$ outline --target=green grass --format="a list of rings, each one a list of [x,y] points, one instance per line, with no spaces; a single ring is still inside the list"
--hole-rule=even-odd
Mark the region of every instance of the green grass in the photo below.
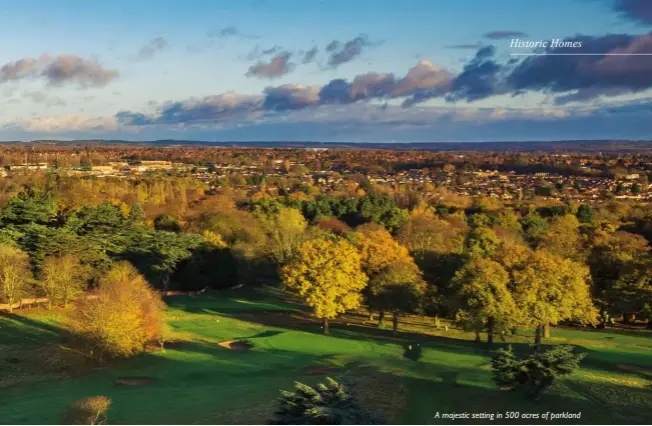
[[[491,352],[486,346],[472,343],[472,335],[458,330],[438,330],[428,324],[428,319],[408,317],[399,334],[375,327],[361,315],[352,315],[333,325],[331,337],[321,336],[319,324],[306,321],[302,308],[274,297],[239,293],[169,298],[167,318],[178,341],[164,352],[157,352],[114,363],[102,369],[84,368],[71,371],[66,367],[71,361],[80,362],[79,358],[58,349],[65,313],[38,313],[0,317],[0,423],[27,424],[57,424],[63,410],[71,401],[100,393],[114,400],[109,415],[111,423],[187,424],[218,423],[265,423],[273,411],[280,389],[291,389],[295,380],[314,384],[325,377],[309,370],[322,366],[338,367],[330,375],[348,383],[363,403],[396,423],[448,423],[434,418],[437,412],[501,413],[512,410],[527,413],[564,412],[583,413],[579,423],[652,423],[652,370],[625,370],[623,365],[652,367],[652,336],[648,333],[554,329],[549,344],[572,343],[588,353],[580,371],[559,382],[540,401],[531,401],[518,393],[498,390],[492,382],[489,364]],[[254,343],[253,349],[245,352],[231,351],[217,346],[220,341],[241,339]],[[423,346],[423,357],[417,363],[402,357],[405,344],[416,341]],[[115,378],[130,377],[152,377],[153,383],[137,386],[115,385]],[[530,335],[526,330],[510,340],[518,349],[526,350]]]

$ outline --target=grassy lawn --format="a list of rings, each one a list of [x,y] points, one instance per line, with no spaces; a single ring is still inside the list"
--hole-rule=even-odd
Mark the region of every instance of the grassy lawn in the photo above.
[[[502,413],[508,411],[527,413],[564,412],[583,413],[578,423],[652,423],[652,335],[646,332],[627,332],[554,329],[550,344],[573,343],[588,353],[579,371],[555,385],[551,392],[538,401],[531,401],[517,393],[498,390],[492,382],[489,364],[491,353],[486,346],[472,343],[473,335],[454,329],[436,329],[424,318],[408,318],[397,335],[376,327],[363,315],[349,315],[333,325],[331,337],[321,336],[319,324],[309,321],[301,308],[270,296],[231,293],[220,295],[169,297],[168,321],[174,331],[174,342],[166,350],[114,363],[101,369],[84,366],[72,371],[66,367],[72,360],[81,363],[80,357],[58,348],[66,314],[38,312],[0,317],[0,423],[30,424],[57,424],[66,405],[79,398],[100,394],[109,396],[114,401],[109,416],[111,423],[161,423],[165,424],[266,423],[274,409],[279,389],[291,389],[295,380],[314,384],[328,375],[348,383],[362,402],[395,423],[452,423],[434,418],[436,412]],[[232,351],[218,346],[219,341],[246,339],[255,345],[250,351]],[[415,362],[402,357],[405,344],[418,342],[424,347],[422,360]],[[118,385],[113,381],[123,377],[149,377],[152,383],[136,386]],[[525,331],[510,339],[517,349],[525,350],[531,334]],[[520,419],[521,424],[537,421]]]

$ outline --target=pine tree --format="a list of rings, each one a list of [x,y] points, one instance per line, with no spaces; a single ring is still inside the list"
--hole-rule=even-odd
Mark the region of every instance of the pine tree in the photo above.
[[[327,382],[318,384],[315,388],[302,383],[296,382],[294,392],[282,390],[279,400],[279,405],[270,424],[301,424],[316,425],[349,424],[379,424],[378,420],[371,414],[362,408],[352,396],[346,392],[344,386],[328,376]]]
[[[538,351],[523,359],[519,359],[513,352],[511,347],[497,351],[497,355],[492,360],[492,379],[499,386],[514,389],[520,388],[525,389],[529,396],[537,399],[550,388],[556,379],[570,374],[578,368],[580,361],[587,355],[583,353],[575,353],[573,347],[569,345],[560,345],[546,351]]]
[[[514,388],[515,385],[524,383],[527,379],[527,372],[523,365],[522,361],[518,359],[514,353],[511,345],[509,345],[507,349],[502,348],[497,351],[497,356],[494,357],[491,362],[492,370],[492,379],[498,386],[505,387]]]
[[[549,350],[540,352],[536,352],[525,361],[529,379],[531,383],[531,396],[537,398],[548,389],[557,378],[568,375],[577,369],[581,360],[586,356],[586,353],[574,353],[572,345],[559,345]]]

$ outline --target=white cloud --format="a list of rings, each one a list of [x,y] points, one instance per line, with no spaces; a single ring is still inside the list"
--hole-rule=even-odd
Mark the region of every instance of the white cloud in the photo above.
[[[19,129],[26,132],[53,133],[63,133],[96,131],[101,132],[117,130],[119,126],[114,117],[87,117],[83,115],[68,115],[62,116],[36,117],[14,121],[3,127],[10,129]]]

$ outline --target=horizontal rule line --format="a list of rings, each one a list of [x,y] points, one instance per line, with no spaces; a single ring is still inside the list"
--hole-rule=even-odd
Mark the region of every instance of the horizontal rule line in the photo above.
[[[515,56],[652,56],[652,53],[511,53],[508,55]]]

